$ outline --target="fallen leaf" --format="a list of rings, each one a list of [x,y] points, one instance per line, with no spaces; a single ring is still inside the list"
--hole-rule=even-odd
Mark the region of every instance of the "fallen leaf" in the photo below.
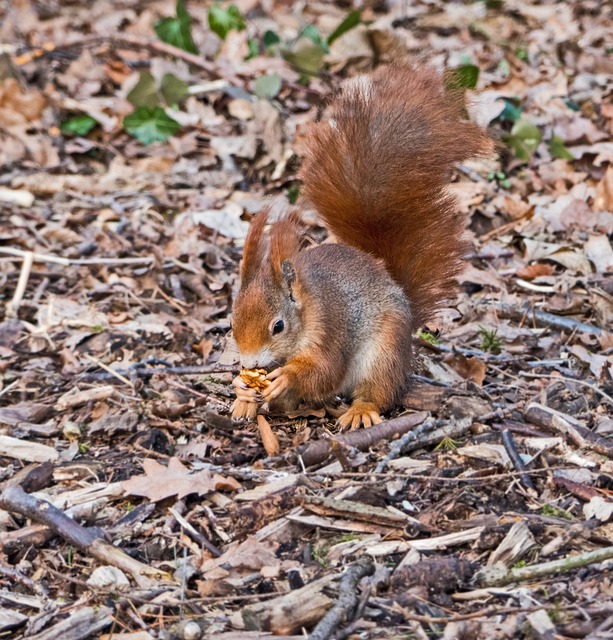
[[[152,459],[143,460],[144,475],[133,477],[121,483],[122,488],[126,495],[136,495],[146,497],[153,502],[163,500],[171,496],[183,497],[195,493],[202,496],[218,490],[238,490],[241,485],[231,477],[226,478],[207,469],[192,473],[176,458],[170,458],[167,467]]]

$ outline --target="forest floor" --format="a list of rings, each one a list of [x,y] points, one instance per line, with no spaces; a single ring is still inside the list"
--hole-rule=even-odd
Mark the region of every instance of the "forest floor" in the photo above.
[[[192,2],[105,0],[88,3],[19,0],[0,7],[0,639],[161,638],[244,640],[267,637],[357,638],[613,638],[613,139],[613,8],[605,1],[532,2],[523,0],[305,3],[276,0],[237,0],[234,6]],[[257,423],[230,420],[237,355],[229,336],[231,303],[247,222],[267,198],[293,203],[300,194],[296,178],[304,126],[343,78],[408,55],[424,56],[478,96],[472,113],[500,143],[495,165],[461,167],[451,187],[470,222],[475,251],[460,279],[456,304],[421,334],[414,384],[405,399],[378,428],[342,433],[334,423],[339,407],[289,416],[262,414]],[[308,211],[308,235],[319,243],[326,233]]]

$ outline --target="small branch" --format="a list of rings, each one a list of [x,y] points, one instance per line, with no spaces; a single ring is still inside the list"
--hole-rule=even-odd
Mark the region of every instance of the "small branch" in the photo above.
[[[7,255],[15,257],[25,261],[28,255],[33,262],[43,262],[57,264],[64,266],[144,266],[154,264],[156,258],[152,257],[118,258],[70,259],[57,256],[22,250],[9,247],[0,247],[0,255]]]
[[[500,304],[495,306],[501,316],[515,320],[521,323],[531,319],[535,325],[543,327],[553,327],[557,329],[571,331],[569,332],[589,333],[599,336],[603,335],[605,331],[592,325],[584,323],[569,317],[560,316],[550,313],[525,305],[520,308],[513,307],[506,304]]]
[[[170,374],[184,376],[213,374],[230,373],[238,372],[238,366],[227,366],[215,364],[213,365],[174,367],[165,367],[149,368],[131,367],[128,369],[119,369],[104,373],[87,373],[79,378],[85,381],[104,381],[111,380],[119,376],[123,377],[138,378],[148,378],[157,375],[161,375]]]
[[[47,501],[26,493],[20,485],[8,485],[0,496],[0,509],[20,514],[47,526],[66,541],[105,564],[117,567],[131,574],[140,586],[149,586],[152,582],[151,578],[169,578],[166,574],[150,567],[132,558],[116,547],[103,540],[104,531],[98,528],[86,528],[81,526],[60,510]]]
[[[450,420],[452,421],[429,419],[413,431],[406,434],[398,440],[392,443],[389,454],[379,462],[375,470],[376,474],[383,472],[392,460],[411,450],[424,446],[439,442],[445,438],[455,438],[465,433],[470,427],[472,423],[472,418],[466,418],[459,420]],[[424,437],[427,433],[427,438]]]
[[[476,579],[481,587],[494,587],[503,586],[511,583],[539,579],[573,570],[579,568],[608,560],[613,558],[613,545],[599,550],[579,554],[555,561],[500,571],[498,567],[489,567],[478,573]]]
[[[362,451],[368,450],[372,445],[382,440],[391,440],[394,436],[401,435],[412,429],[424,421],[427,416],[427,412],[418,412],[382,422],[378,425],[365,429],[338,436],[334,438],[345,445],[356,448]],[[320,440],[315,442],[299,446],[296,451],[307,467],[323,462],[331,455],[331,440]]]
[[[565,439],[577,446],[591,450],[613,459],[613,443],[605,437],[593,432],[580,422],[571,416],[537,403],[531,403],[525,408],[524,419],[528,422],[544,428],[550,432],[563,435]]]
[[[520,473],[519,477],[522,484],[528,489],[536,494],[536,489],[530,477],[526,472],[527,470],[515,445],[511,432],[507,429],[503,429],[502,434],[502,440],[506,450],[514,466]]]
[[[351,620],[358,603],[357,586],[361,579],[374,573],[375,565],[370,555],[362,558],[348,568],[341,580],[339,588],[339,596],[337,601],[334,605],[323,617],[308,637],[308,640],[329,640],[340,625]]]
[[[24,253],[22,265],[18,281],[12,300],[7,306],[7,318],[14,318],[16,315],[26,290],[27,285],[33,264],[34,256],[32,252],[28,251]]]
[[[562,379],[572,381],[572,383],[591,389],[595,393],[599,395],[607,402],[613,406],[613,398],[596,385],[585,380],[570,377],[558,370],[559,374],[539,374],[521,371],[519,372],[519,376],[529,378],[545,378],[557,380]]]

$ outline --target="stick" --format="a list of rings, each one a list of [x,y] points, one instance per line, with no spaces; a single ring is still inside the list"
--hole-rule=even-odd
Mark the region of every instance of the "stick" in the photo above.
[[[81,379],[85,381],[103,381],[115,378],[119,375],[140,378],[148,378],[160,374],[170,374],[186,376],[194,375],[232,373],[238,372],[238,367],[214,364],[214,365],[171,367],[143,368],[145,367],[131,367],[128,369],[120,369],[105,373],[87,373],[83,375]]]
[[[351,432],[345,435],[338,436],[334,438],[345,445],[357,448],[361,451],[367,450],[374,444],[385,439],[391,440],[394,436],[401,435],[412,429],[424,421],[427,416],[426,412],[417,412],[386,421],[366,429]],[[331,440],[320,440],[315,442],[299,446],[296,451],[302,459],[305,466],[311,466],[322,462],[328,458],[331,453]]]
[[[358,603],[357,586],[361,578],[374,574],[375,566],[371,556],[365,556],[349,567],[342,578],[339,588],[339,596],[337,601],[334,605],[323,617],[309,636],[307,640],[329,640],[341,624],[351,619]]]
[[[168,575],[150,567],[132,558],[116,547],[102,540],[104,533],[100,528],[84,528],[46,500],[40,499],[26,493],[20,485],[8,485],[0,496],[0,508],[23,515],[38,522],[46,525],[66,541],[105,564],[117,567],[131,574],[139,585],[144,587],[153,585],[152,578],[163,578],[168,579]]]
[[[28,250],[24,255],[21,269],[18,281],[12,300],[7,306],[7,317],[12,318],[16,316],[19,307],[24,296],[33,263],[34,254]]]
[[[555,434],[562,434],[569,441],[577,446],[591,450],[613,459],[613,445],[610,440],[592,431],[573,417],[545,406],[538,403],[529,403],[524,412],[524,417],[527,422],[538,425]]]
[[[525,305],[519,309],[506,304],[500,304],[495,306],[499,311],[501,316],[516,320],[522,323],[527,319],[531,318],[535,325],[547,327],[551,327],[572,332],[591,333],[597,336],[600,336],[607,332],[597,327],[575,320],[569,317],[563,317],[550,313]]]
[[[522,484],[531,491],[536,493],[535,487],[530,477],[526,472],[526,467],[519,454],[515,445],[511,432],[507,429],[502,429],[502,440],[506,450],[514,466],[520,473],[519,477]]]
[[[613,545],[597,550],[583,553],[550,562],[514,568],[502,572],[496,567],[489,567],[479,572],[476,577],[477,582],[483,587],[492,587],[503,586],[511,583],[538,579],[566,572],[592,564],[602,562],[613,558]]]
[[[155,261],[155,257],[111,258],[75,259],[70,259],[52,255],[22,250],[9,247],[0,247],[0,254],[12,256],[25,260],[28,255],[31,255],[34,262],[44,262],[58,264],[64,266],[122,266],[126,265],[141,266],[153,264]]]

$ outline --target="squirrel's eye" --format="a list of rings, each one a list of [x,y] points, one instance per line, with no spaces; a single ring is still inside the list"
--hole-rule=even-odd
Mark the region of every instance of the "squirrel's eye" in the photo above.
[[[277,320],[274,324],[273,326],[272,333],[274,335],[281,333],[284,329],[284,324],[283,320]]]

